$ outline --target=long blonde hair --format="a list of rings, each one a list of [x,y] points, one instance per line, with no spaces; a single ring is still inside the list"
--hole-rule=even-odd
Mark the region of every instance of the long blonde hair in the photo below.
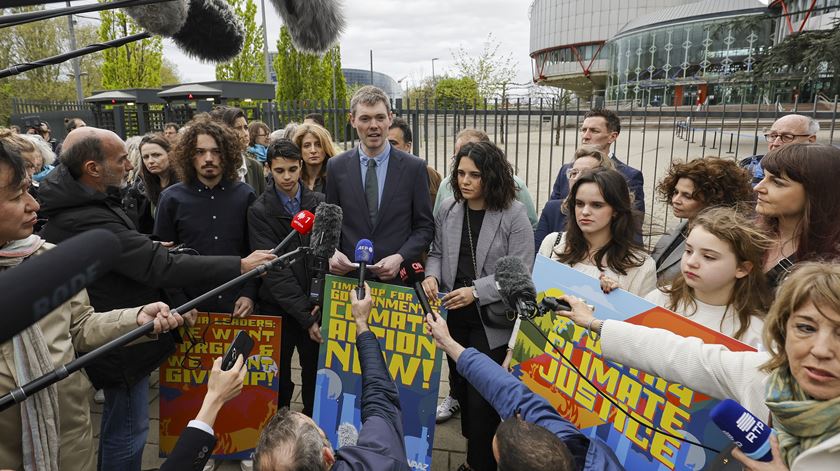
[[[736,209],[725,207],[716,207],[704,210],[691,222],[690,229],[701,227],[730,246],[735,255],[737,264],[749,263],[751,268],[745,277],[736,279],[734,287],[727,303],[727,307],[732,306],[738,319],[739,325],[734,337],[739,340],[748,330],[752,316],[763,317],[769,307],[770,293],[762,268],[765,251],[772,246],[772,239],[764,231],[757,229],[754,221]],[[682,306],[697,310],[694,289],[687,285],[681,272],[674,280],[670,287],[662,288],[663,292],[669,295],[668,309],[677,310]]]

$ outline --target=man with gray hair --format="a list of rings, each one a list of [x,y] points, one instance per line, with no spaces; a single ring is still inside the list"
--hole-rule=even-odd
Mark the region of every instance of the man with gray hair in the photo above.
[[[344,276],[357,268],[350,259],[359,240],[368,238],[374,246],[374,263],[367,266],[370,273],[380,280],[389,281],[395,278],[403,261],[413,262],[418,260],[433,238],[434,226],[426,165],[424,161],[392,146],[388,140],[388,132],[393,119],[388,97],[380,88],[366,85],[357,91],[351,100],[351,124],[358,133],[361,145],[327,160],[326,203],[341,205],[344,213],[340,245],[329,262],[331,273]]]
[[[797,114],[790,114],[777,119],[772,125],[770,129],[766,129],[764,135],[767,141],[768,152],[793,143],[814,143],[821,126],[814,118]],[[754,186],[764,178],[764,172],[760,163],[765,154],[749,156],[739,162],[740,167],[747,169],[753,176],[752,184]]]
[[[368,320],[372,306],[371,289],[365,283],[365,298],[358,300],[354,289],[350,293],[352,315],[356,325],[356,345],[362,378],[361,411],[362,424],[356,443],[334,450],[325,434],[309,416],[284,408],[276,413],[262,431],[256,449],[254,458],[257,469],[262,471],[363,469],[370,470],[409,470],[405,449],[401,410],[397,388],[389,374],[376,335],[369,330]]]

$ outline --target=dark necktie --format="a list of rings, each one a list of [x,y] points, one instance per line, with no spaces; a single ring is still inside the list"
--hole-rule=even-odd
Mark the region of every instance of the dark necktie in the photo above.
[[[375,226],[378,210],[378,181],[376,171],[377,162],[373,159],[367,159],[367,168],[365,182],[365,192],[371,224]]]

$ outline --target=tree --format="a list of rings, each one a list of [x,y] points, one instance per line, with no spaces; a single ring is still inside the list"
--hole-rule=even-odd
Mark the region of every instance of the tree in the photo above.
[[[163,61],[160,74],[161,78],[161,85],[177,84],[181,82],[181,79],[178,70],[177,65],[170,60],[164,57]]]
[[[276,100],[279,102],[301,100],[322,100],[327,101],[332,98],[332,82],[335,78],[336,88],[336,102],[345,103],[346,83],[341,70],[340,47],[336,45],[322,57],[312,54],[299,52],[293,45],[287,27],[283,26],[277,45],[278,53],[274,61],[274,66],[278,82],[276,89]]]
[[[162,47],[162,40],[158,35],[151,38],[146,39],[103,51],[104,60],[101,68],[102,86],[106,89],[141,88],[156,88],[161,86]],[[101,41],[108,41],[145,31],[126,14],[120,10],[106,10],[100,12],[101,24],[99,30],[99,37]]]
[[[459,76],[472,78],[477,84],[480,97],[490,99],[504,94],[506,85],[514,80],[516,71],[512,53],[504,54],[499,52],[501,43],[495,40],[492,33],[489,33],[482,51],[478,55],[472,54],[461,46],[452,54]]]
[[[479,101],[479,90],[477,82],[472,78],[468,76],[458,78],[446,77],[437,80],[437,84],[435,90],[435,98],[437,101],[437,106],[447,108],[460,108],[466,106],[471,107]]]
[[[237,15],[243,22],[245,30],[245,38],[242,52],[229,62],[216,64],[216,80],[229,80],[247,82],[257,82],[261,83],[266,81],[265,72],[265,58],[263,48],[263,26],[257,26],[256,19],[257,8],[253,0],[227,0]]]

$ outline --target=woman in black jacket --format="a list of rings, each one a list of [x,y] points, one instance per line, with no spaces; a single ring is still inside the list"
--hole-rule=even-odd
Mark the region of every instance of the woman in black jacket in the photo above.
[[[319,312],[309,299],[310,282],[312,275],[309,269],[310,263],[306,261],[281,269],[275,268],[267,273],[258,294],[260,314],[281,316],[283,318],[279,372],[281,380],[279,395],[279,407],[289,407],[294,389],[291,379],[291,363],[293,352],[297,347],[302,371],[302,401],[304,405],[303,413],[312,416],[319,345],[321,341]],[[248,231],[252,250],[275,248],[290,232],[292,217],[303,209],[313,212],[324,199],[324,194],[308,190],[299,180],[303,164],[300,149],[289,139],[279,139],[269,144],[266,163],[272,173],[266,190],[248,209]],[[309,244],[309,237],[298,234],[287,247],[287,252]]]
[[[123,199],[123,208],[133,221],[139,232],[146,234],[153,234],[155,210],[162,192],[166,188],[178,182],[177,174],[171,165],[168,157],[171,147],[168,140],[161,134],[151,134],[143,137],[139,146],[141,161],[140,177],[128,189]]]

